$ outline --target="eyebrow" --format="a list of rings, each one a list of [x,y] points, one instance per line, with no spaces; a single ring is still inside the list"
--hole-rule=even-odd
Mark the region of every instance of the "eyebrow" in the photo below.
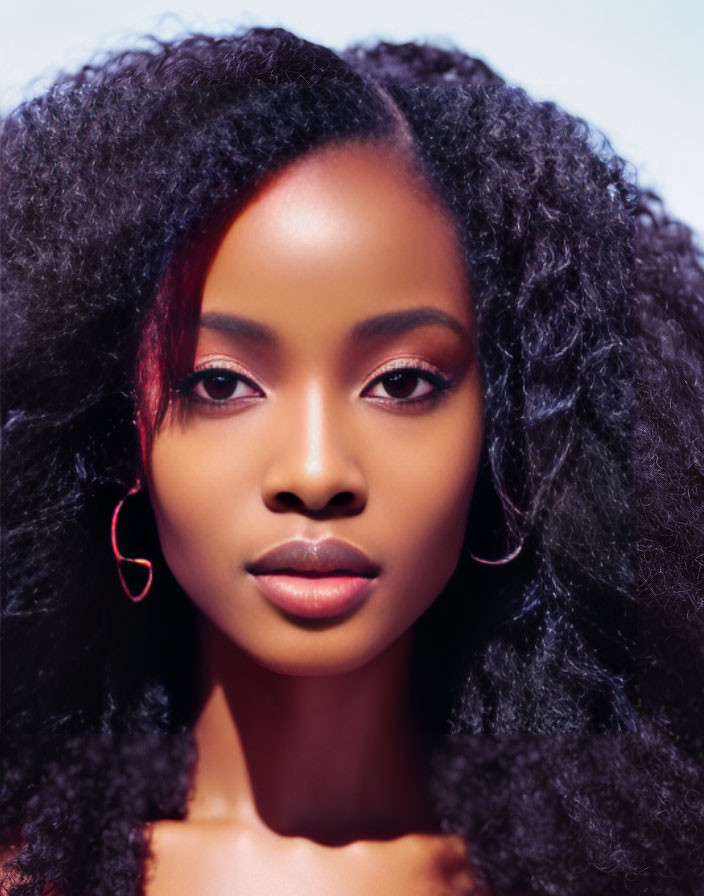
[[[451,330],[466,339],[470,338],[468,331],[455,317],[444,311],[433,307],[421,307],[412,309],[379,315],[360,322],[353,327],[351,335],[351,342],[357,343],[395,336],[423,326],[438,324]]]
[[[277,335],[271,328],[259,323],[243,317],[216,312],[207,312],[201,316],[199,323],[201,328],[212,330],[237,337],[244,341],[261,345],[276,346],[279,342]]]
[[[422,307],[413,309],[386,313],[372,317],[358,323],[352,328],[350,341],[355,344],[386,338],[390,338],[420,327],[434,324],[444,326],[466,339],[470,338],[468,331],[455,317],[444,311],[431,307]],[[261,345],[274,346],[280,344],[276,332],[267,326],[243,317],[216,312],[207,312],[200,317],[200,327],[234,336],[248,342]]]

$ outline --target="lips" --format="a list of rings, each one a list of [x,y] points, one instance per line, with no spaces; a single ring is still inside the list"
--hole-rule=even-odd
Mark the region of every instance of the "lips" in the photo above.
[[[247,566],[247,570],[256,580],[265,597],[280,609],[291,615],[307,618],[328,618],[347,613],[363,602],[371,590],[381,569],[361,550],[339,539],[329,538],[320,541],[294,540],[275,547]]]
[[[247,567],[248,571],[256,575],[283,573],[298,575],[323,576],[348,574],[357,576],[372,577],[378,575],[380,569],[363,551],[341,540],[331,538],[320,541],[295,540],[287,542],[268,551],[252,564]]]

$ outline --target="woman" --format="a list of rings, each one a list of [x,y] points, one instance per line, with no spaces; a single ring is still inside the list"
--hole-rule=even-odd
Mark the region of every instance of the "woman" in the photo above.
[[[256,29],[226,40],[196,37],[84,70],[10,116],[4,125],[4,702],[2,814],[7,893],[285,892],[695,893],[702,883],[701,698],[702,623],[702,267],[690,234],[625,177],[623,164],[579,122],[508,87],[481,64],[459,54],[410,45],[352,49],[342,57],[279,30]]]

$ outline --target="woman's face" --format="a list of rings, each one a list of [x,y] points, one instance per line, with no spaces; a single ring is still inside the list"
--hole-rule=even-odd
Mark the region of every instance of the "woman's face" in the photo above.
[[[304,157],[272,178],[230,225],[207,274],[192,374],[180,385],[166,419],[155,436],[149,469],[149,487],[164,555],[175,577],[203,614],[240,648],[265,667],[287,674],[335,674],[359,667],[379,655],[409,629],[440,592],[456,566],[464,533],[482,442],[482,403],[470,298],[452,222],[391,149],[369,144],[349,144]]]

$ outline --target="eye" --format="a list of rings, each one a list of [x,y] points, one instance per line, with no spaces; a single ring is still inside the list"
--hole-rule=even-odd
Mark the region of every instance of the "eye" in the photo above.
[[[437,372],[409,366],[395,368],[376,377],[363,393],[365,397],[369,397],[393,404],[413,404],[436,399],[451,386],[451,382]]]
[[[263,396],[261,389],[241,374],[227,368],[219,367],[214,367],[193,371],[178,388],[179,394],[183,397],[213,405],[223,404],[248,398]]]

